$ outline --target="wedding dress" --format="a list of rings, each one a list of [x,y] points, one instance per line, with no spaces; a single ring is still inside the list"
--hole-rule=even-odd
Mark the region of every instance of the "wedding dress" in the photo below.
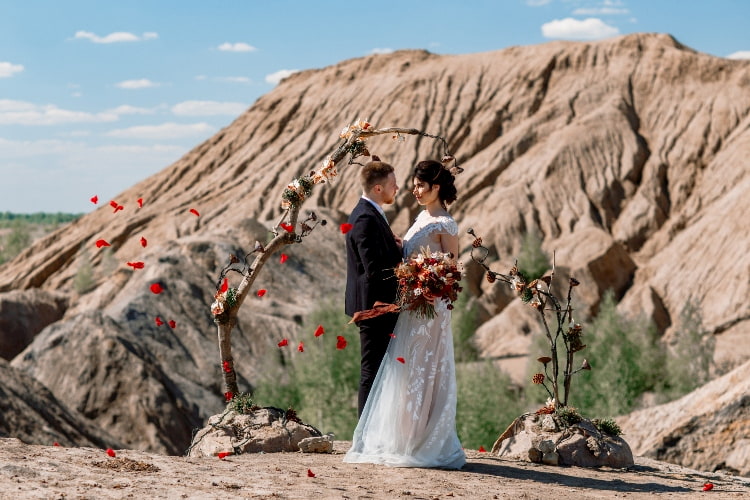
[[[391,339],[354,434],[352,446],[344,458],[345,463],[373,463],[399,467],[431,467],[459,469],[466,463],[465,454],[458,438],[455,425],[457,394],[450,311],[445,301],[436,300],[434,318],[421,318],[411,311],[401,312],[394,330],[395,338]],[[418,253],[422,247],[441,252],[439,244],[433,240],[436,233],[458,234],[458,227],[454,219],[448,216],[432,217],[425,209],[418,217],[403,239],[404,255],[408,256]]]

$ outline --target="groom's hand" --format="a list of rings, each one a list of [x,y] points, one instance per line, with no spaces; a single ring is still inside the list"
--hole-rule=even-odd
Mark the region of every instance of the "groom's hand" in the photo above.
[[[394,234],[394,238],[398,247],[401,249],[402,249],[403,245],[403,239],[398,236]]]

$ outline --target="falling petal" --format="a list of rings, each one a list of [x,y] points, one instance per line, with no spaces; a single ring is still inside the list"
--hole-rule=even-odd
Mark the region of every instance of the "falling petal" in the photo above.
[[[145,248],[147,246],[147,242],[146,238],[142,237],[141,236],[140,242],[141,246]]]
[[[108,247],[111,245],[104,239],[100,239],[95,242],[97,248]]]
[[[283,339],[277,344],[278,346],[279,347],[283,347],[288,345],[288,341],[287,339]]]
[[[280,226],[288,232],[290,233],[294,231],[294,226],[285,223],[281,223]]]
[[[480,452],[486,452],[486,450],[481,444],[478,450]]]
[[[283,264],[288,260],[288,255],[282,253],[280,257],[280,263]]]
[[[318,337],[324,334],[325,333],[324,328],[322,325],[318,325],[318,326],[315,331],[314,334],[315,337]]]
[[[108,448],[106,451],[107,455],[111,457],[115,457],[116,455],[115,451],[111,448]]]
[[[396,338],[396,335],[394,333],[390,333],[389,336],[392,338]]]
[[[225,293],[228,289],[228,278],[224,278],[223,282],[220,289],[220,293]]]
[[[402,357],[397,357],[396,360],[401,363],[403,364],[405,363],[405,359]]]
[[[315,473],[313,473],[309,468],[307,471],[307,476],[310,477],[314,477],[316,476]]]
[[[229,362],[227,361],[223,361],[222,367],[223,365],[223,371],[226,373],[230,373],[231,371],[231,366]]]
[[[234,395],[231,391],[229,391],[224,393],[225,401],[229,402],[230,401],[233,399]]]
[[[155,324],[158,326],[162,326],[164,323],[158,315],[155,319]]]
[[[300,342],[297,349],[300,352],[304,352],[304,346],[303,342]]]
[[[137,201],[138,207],[141,208],[142,208],[143,204],[143,199],[141,198],[140,197]]]
[[[192,208],[188,211],[191,213],[196,216],[200,216],[199,212],[196,209]]]
[[[220,460],[222,460],[228,456],[229,456],[233,453],[229,452],[219,452],[217,455]]]
[[[118,207],[118,203],[116,201],[112,200],[111,202],[110,200],[110,206],[114,208],[117,208]]]
[[[347,344],[347,343],[346,339],[342,336],[337,336],[337,346],[336,344],[337,349],[342,350],[346,348]]]
[[[91,198],[90,197],[90,201],[94,204],[97,204],[98,202],[98,196],[96,195]]]
[[[57,442],[54,442],[53,445],[54,446],[58,447],[62,446]]]
[[[267,290],[263,289],[259,289],[257,292],[257,296],[259,297],[263,297],[266,294]]]
[[[150,287],[151,292],[155,294],[160,294],[163,290],[162,286],[158,283],[153,283]]]
[[[712,483],[708,482],[703,485],[703,491],[708,491],[712,490],[714,486]]]
[[[340,230],[342,234],[346,234],[347,233],[352,229],[353,225],[349,223],[342,223],[340,226]]]
[[[170,320],[168,323],[168,324],[172,329],[176,328],[176,322],[174,320]]]
[[[133,269],[143,269],[145,265],[143,262],[127,262],[127,265],[131,267],[133,267]]]

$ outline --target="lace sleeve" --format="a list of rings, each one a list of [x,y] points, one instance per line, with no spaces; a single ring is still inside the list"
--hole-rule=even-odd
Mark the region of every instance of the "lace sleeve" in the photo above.
[[[445,232],[455,237],[458,233],[458,225],[455,220],[451,217],[446,216],[442,216],[437,218],[437,222],[440,227],[440,232]]]

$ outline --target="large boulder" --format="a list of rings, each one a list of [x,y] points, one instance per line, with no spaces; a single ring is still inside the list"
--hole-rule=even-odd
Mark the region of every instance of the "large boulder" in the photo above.
[[[31,343],[35,335],[41,331],[47,326],[62,318],[67,308],[68,300],[64,294],[33,288],[25,290],[15,290],[0,294],[0,358],[11,360],[27,346]]]

